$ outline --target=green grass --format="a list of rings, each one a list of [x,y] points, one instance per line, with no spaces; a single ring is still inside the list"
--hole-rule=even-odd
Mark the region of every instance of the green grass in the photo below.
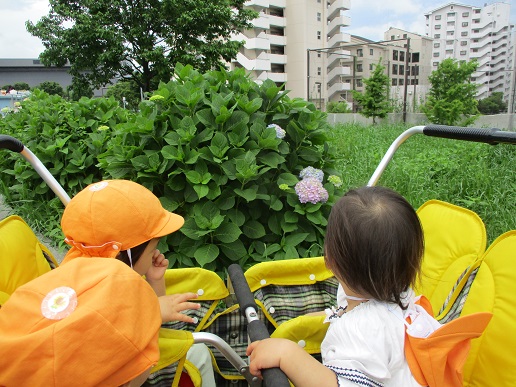
[[[477,213],[485,223],[489,244],[502,233],[516,228],[516,146],[503,144],[494,146],[486,144],[437,138],[418,134],[411,137],[399,147],[377,184],[390,187],[405,196],[416,209],[429,199],[438,199],[467,208]],[[335,126],[332,131],[332,141],[338,151],[340,159],[338,165],[341,170],[345,187],[349,188],[367,184],[371,176],[394,139],[408,127],[402,126],[385,126],[367,127],[349,124]]]

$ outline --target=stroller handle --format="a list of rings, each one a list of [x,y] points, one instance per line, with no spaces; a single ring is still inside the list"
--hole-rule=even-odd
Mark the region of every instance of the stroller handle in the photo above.
[[[496,128],[486,129],[460,127],[439,125],[428,125],[426,126],[415,126],[406,130],[395,139],[383,157],[370,179],[367,185],[372,186],[376,185],[380,177],[399,147],[403,143],[410,137],[415,134],[423,134],[429,136],[468,141],[477,142],[482,142],[494,145],[501,143],[512,144],[516,144],[516,132],[502,131]]]
[[[23,143],[19,140],[13,137],[6,135],[0,135],[0,149],[6,149],[14,152],[21,153],[24,147]]]
[[[233,264],[228,267],[228,272],[241,312],[248,319],[248,332],[251,342],[268,338],[270,337],[269,333],[263,321],[259,320],[256,312],[258,308],[241,267],[237,264]],[[280,368],[272,368],[262,370],[264,386],[269,387],[289,387],[290,383],[286,375],[282,372]]]
[[[69,203],[71,199],[64,189],[43,164],[21,141],[13,137],[6,135],[0,135],[0,150],[5,149],[19,153],[31,164],[36,171],[43,179],[65,206]]]
[[[516,144],[516,132],[502,131],[495,128],[487,128],[481,129],[439,125],[429,125],[424,127],[423,134],[429,136],[453,139],[477,142],[482,142],[495,145],[501,143]]]

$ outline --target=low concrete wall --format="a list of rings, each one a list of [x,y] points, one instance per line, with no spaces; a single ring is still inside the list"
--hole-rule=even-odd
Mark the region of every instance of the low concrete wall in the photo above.
[[[470,127],[484,128],[492,127],[504,130],[516,131],[516,115],[504,114],[500,114],[496,115],[483,115],[478,117],[474,124],[470,125]],[[349,123],[357,123],[366,126],[371,126],[373,122],[372,118],[367,118],[357,113],[328,113],[328,121],[331,125]],[[426,116],[421,113],[407,113],[406,118],[406,123],[411,126],[422,125],[426,125],[430,123]],[[403,113],[389,113],[385,119],[377,119],[377,124],[395,124],[403,122]],[[512,119],[512,123],[508,122],[511,117]]]

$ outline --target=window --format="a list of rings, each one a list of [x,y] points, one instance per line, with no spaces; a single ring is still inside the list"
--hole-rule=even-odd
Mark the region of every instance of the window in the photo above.
[[[441,15],[436,15],[435,18],[435,20],[441,20]]]
[[[321,67],[317,67],[317,75],[320,76],[321,74]]]
[[[462,27],[466,27],[470,24],[468,22],[462,22]]]
[[[398,79],[394,78],[392,80],[392,86],[397,86],[397,80]]]
[[[320,40],[321,40],[321,31],[317,31],[317,39]]]
[[[391,40],[395,40],[395,35],[391,35]]]
[[[404,51],[400,51],[399,60],[401,61],[405,61],[405,53]]]
[[[461,34],[461,36],[465,37],[468,36],[468,32],[466,31],[462,31]]]
[[[439,52],[434,52],[433,55],[433,57],[439,57]]]
[[[472,48],[472,52],[476,53],[477,51],[478,53],[478,49],[474,48],[473,50]]]
[[[411,62],[413,63],[417,63],[419,62],[420,54],[419,52],[414,52],[416,53],[412,53],[412,58]]]
[[[462,51],[460,51],[460,55],[462,56],[466,55],[467,52],[464,50]]]
[[[437,39],[441,38],[440,37],[440,34],[434,34],[434,38]]]
[[[440,47],[440,43],[434,43],[434,48],[439,48]]]
[[[454,31],[447,31],[447,35],[449,36],[453,36],[454,35]]]
[[[369,50],[371,57],[374,53],[374,52],[372,48]]]
[[[454,44],[454,40],[447,40],[446,43],[448,45],[453,45]]]
[[[321,83],[316,83],[316,89],[318,94],[322,93],[321,92]]]
[[[476,14],[480,13],[480,9],[475,9],[474,12]]]
[[[454,17],[455,16],[455,12],[449,12],[448,14],[447,12],[447,17]]]
[[[321,22],[319,21],[321,21],[321,16],[322,16],[320,12],[317,12],[317,21]]]
[[[404,84],[404,79],[399,79],[399,82],[398,82],[400,86],[403,86]]]
[[[453,50],[452,49],[448,49],[447,51],[446,49],[446,54],[451,55],[453,54]]]
[[[321,54],[319,51],[317,54],[318,59],[319,58],[321,58]]]
[[[435,66],[433,67],[438,66],[439,62],[433,62],[432,65]]]
[[[404,74],[404,65],[399,65],[399,74],[402,75]]]
[[[356,69],[357,72],[363,72],[363,64],[359,63],[361,64],[357,64]]]
[[[357,49],[357,56],[359,57],[363,57],[363,49]]]
[[[369,70],[372,71],[374,70],[374,64],[369,64]]]
[[[473,29],[473,33],[479,33],[480,30],[479,29],[475,29],[474,31]]]
[[[357,79],[356,82],[356,87],[361,87],[363,86],[362,79]]]
[[[460,42],[461,47],[462,46],[466,46],[467,45],[467,41],[464,40]]]
[[[393,50],[393,55],[392,59],[394,60],[398,60],[398,52],[397,50]]]
[[[455,21],[449,21],[448,23],[447,21],[447,26],[454,26],[455,25]]]
[[[392,74],[394,75],[398,75],[398,66],[397,64],[393,64],[392,67]]]
[[[419,66],[415,65],[417,66],[412,66],[412,75],[418,76],[419,74]]]
[[[462,17],[469,17],[469,12],[463,12],[462,15]]]
[[[321,0],[317,0],[317,3],[321,3]]]
[[[438,30],[441,29],[441,25],[439,24],[437,26],[436,24],[434,28],[436,29],[434,30]]]

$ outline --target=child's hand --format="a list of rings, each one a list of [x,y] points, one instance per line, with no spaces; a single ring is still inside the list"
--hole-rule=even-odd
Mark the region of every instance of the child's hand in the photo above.
[[[157,249],[153,252],[152,263],[145,275],[146,279],[149,281],[158,281],[162,279],[168,266],[169,262],[160,251]]]
[[[181,294],[165,295],[158,298],[160,305],[161,314],[163,322],[181,321],[189,323],[196,323],[193,318],[181,313],[183,311],[191,309],[200,309],[200,304],[187,301],[198,297],[197,293],[183,293]]]
[[[246,355],[250,357],[249,372],[256,376],[262,377],[261,370],[271,368],[280,367],[282,354],[288,354],[289,348],[291,343],[295,345],[296,344],[285,339],[268,338],[268,339],[256,341],[249,345],[246,351]]]

